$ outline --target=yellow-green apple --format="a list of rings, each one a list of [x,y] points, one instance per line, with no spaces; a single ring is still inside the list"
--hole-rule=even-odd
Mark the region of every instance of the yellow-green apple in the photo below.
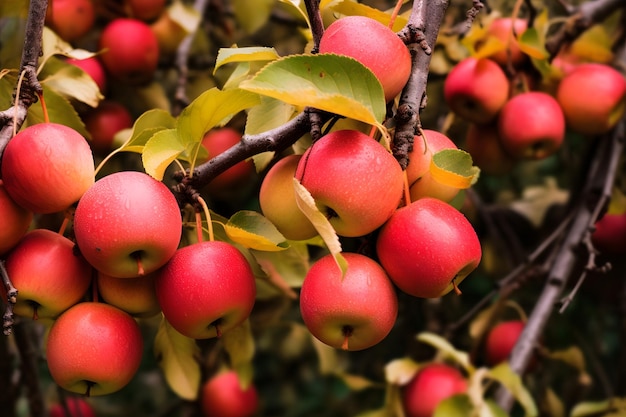
[[[150,23],[150,27],[156,38],[159,46],[159,52],[162,56],[167,57],[175,54],[181,42],[188,34],[185,28],[170,16],[170,14],[166,9],[154,22]]]
[[[131,17],[145,21],[152,21],[161,15],[165,9],[166,4],[166,0],[125,0],[126,6],[130,13]]]
[[[485,359],[488,365],[493,366],[507,360],[525,326],[524,320],[506,320],[498,323],[490,329],[485,340],[485,349],[484,353]]]
[[[99,39],[99,49],[103,50],[101,57],[104,67],[112,77],[130,84],[143,84],[148,82],[152,79],[157,68],[159,57],[159,46],[156,36],[147,24],[141,20],[129,18],[117,18],[108,23],[104,28]]]
[[[132,128],[133,122],[133,117],[125,106],[118,102],[110,100],[104,100],[95,108],[86,113],[83,117],[83,121],[87,130],[91,136],[90,145],[95,155],[107,155],[113,148],[115,134],[124,129]]]
[[[156,294],[155,283],[156,270],[155,272],[143,276],[132,278],[119,278],[106,275],[102,273],[98,273],[96,280],[99,295],[103,301],[120,309],[138,318],[152,317],[161,311]]]
[[[300,209],[297,204],[294,188],[293,180],[297,166],[302,155],[287,155],[275,163],[267,172],[262,181],[259,193],[259,201],[261,210],[264,216],[272,222],[285,238],[292,240],[304,240],[312,238],[318,234],[313,225]]]
[[[65,210],[77,201],[94,182],[94,162],[91,149],[85,138],[72,128],[57,123],[39,123],[25,128],[10,140],[5,149],[1,164],[2,177],[6,191],[20,205],[36,213],[52,213]]]
[[[27,232],[33,219],[33,212],[18,205],[9,195],[5,189],[2,178],[0,181],[0,217],[2,220],[2,227],[0,227],[0,256],[4,255],[18,243]]]
[[[91,57],[82,59],[70,58],[66,61],[69,63],[83,70],[86,74],[90,76],[98,86],[101,93],[105,94],[107,91],[107,81],[105,69],[100,61],[95,55]]]
[[[413,147],[409,154],[409,164],[406,171],[410,192],[411,202],[423,197],[432,197],[440,199],[447,202],[451,201],[459,192],[460,188],[438,181],[436,177],[432,175],[431,168],[433,156],[438,152],[447,149],[458,149],[457,145],[447,136],[435,130],[424,129],[424,136],[415,135]]]
[[[218,241],[205,241],[186,246],[178,250],[165,266],[158,271],[155,283],[157,296],[165,318],[179,333],[194,339],[205,339],[217,337],[239,325],[249,317],[255,303],[256,285],[252,269],[244,255],[234,246],[226,242]]]
[[[575,132],[587,135],[597,135],[605,133],[615,126],[622,117],[626,109],[626,82],[624,75],[609,65],[593,63],[585,63],[577,66],[563,78],[559,84],[556,95],[557,100],[563,110],[568,128]]]
[[[502,109],[498,117],[498,133],[503,147],[513,158],[522,159],[543,159],[553,154],[559,150],[565,137],[565,120],[562,109],[554,97],[541,91],[529,91],[517,95],[510,99]]]
[[[601,217],[595,224],[595,228],[591,236],[592,242],[596,248],[603,253],[612,254],[622,254],[626,253],[626,213],[618,213],[608,212]]]
[[[480,242],[472,225],[462,213],[447,203],[431,197],[425,197],[398,209],[381,229],[376,242],[376,251],[381,264],[393,282],[403,291],[415,297],[433,298],[443,296],[453,289],[458,290],[458,284],[479,265],[482,253]]]
[[[485,58],[468,57],[456,64],[448,74],[444,82],[444,98],[451,111],[463,119],[472,122],[483,124],[493,120],[508,100],[510,87],[509,82],[503,70],[495,61]]]
[[[510,62],[514,67],[518,67],[526,61],[528,57],[520,50],[518,39],[527,29],[527,21],[521,18],[499,17],[491,21],[486,31],[486,38],[482,39],[479,44],[475,46],[476,50],[480,52],[481,46],[491,38],[495,38],[502,43],[503,49],[496,51],[488,57],[502,66],[506,66]]]
[[[45,20],[46,24],[63,39],[68,42],[73,42],[78,40],[88,33],[94,24],[96,15],[94,5],[92,0],[55,0],[49,2]]]
[[[377,78],[382,85],[386,101],[390,101],[398,95],[407,82],[411,71],[411,57],[406,46],[398,36],[387,26],[371,18],[363,16],[346,16],[331,23],[322,35],[319,46],[319,53],[332,53],[352,57],[369,69]]]
[[[432,417],[436,408],[440,402],[454,395],[467,393],[467,381],[461,372],[456,368],[444,363],[429,363],[421,368],[409,383],[402,388],[402,400],[404,411],[407,417]]]
[[[182,216],[176,199],[166,185],[141,172],[131,171],[120,171],[101,178],[83,195],[76,208],[74,219],[74,232],[78,247],[83,255],[98,271],[114,277],[125,278],[137,277],[154,271],[164,265],[174,253],[178,247],[182,233]]]
[[[506,152],[499,137],[497,124],[493,123],[481,125],[470,123],[467,129],[463,148],[472,156],[473,163],[481,169],[481,173],[497,176],[506,174],[511,172],[517,161]]]
[[[141,362],[143,349],[143,341],[141,331],[137,323],[129,314],[108,304],[95,302],[83,302],[73,306],[57,318],[49,330],[46,345],[46,357],[49,371],[54,381],[62,388],[68,391],[89,396],[105,395],[118,391],[128,384],[134,376]]]
[[[71,396],[66,396],[64,400],[65,404],[59,403],[54,403],[50,406],[49,413],[49,417],[97,417],[91,404],[81,397]]]
[[[382,225],[393,213],[400,203],[403,191],[404,175],[397,161],[383,145],[363,133],[352,130],[342,130],[332,132],[322,137],[306,150],[301,159],[294,175],[311,194],[320,210],[329,220],[338,235],[349,237],[362,236],[372,232]]]
[[[252,417],[258,412],[259,406],[259,396],[256,388],[252,383],[244,387],[236,372],[232,370],[224,370],[212,376],[202,384],[200,402],[203,417]]]
[[[74,253],[74,245],[72,241],[65,237],[50,230],[42,229],[35,229],[26,234],[9,254],[6,260],[6,267],[8,274],[19,293],[14,310],[15,315],[36,319],[41,318],[53,319],[75,304],[81,301],[91,283],[92,275],[92,268],[82,257]],[[2,285],[0,292],[6,295],[6,291]]]
[[[300,309],[303,321],[313,336],[328,345],[338,349],[354,351],[366,349],[379,343],[388,335],[395,323],[398,311],[398,302],[395,288],[387,275],[380,265],[369,257],[356,253],[342,253],[348,265],[344,276],[332,254],[325,255],[314,263],[306,274],[300,293]]]

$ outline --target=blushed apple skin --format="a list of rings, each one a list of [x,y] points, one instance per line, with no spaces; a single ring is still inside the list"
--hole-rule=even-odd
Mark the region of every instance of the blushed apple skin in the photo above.
[[[80,301],[87,291],[90,285],[92,276],[92,268],[82,257],[75,255],[73,242],[60,234],[44,229],[36,229],[27,233],[9,254],[6,260],[6,268],[13,284],[17,289],[19,293],[13,312],[20,317],[43,319],[54,319],[61,313]],[[0,293],[6,294],[5,286],[1,286]]]
[[[244,160],[237,163],[220,174],[211,181],[206,187],[209,193],[222,191],[229,188],[241,186],[250,181],[255,170],[254,163],[250,160]],[[208,152],[210,159],[224,152],[241,141],[242,134],[234,128],[228,127],[212,129],[204,135],[201,143]]]
[[[178,247],[182,233],[182,217],[177,201],[167,186],[144,173],[132,171],[120,171],[101,178],[86,192],[77,205],[74,218],[74,230],[77,244],[85,259],[99,271],[110,276],[121,278],[132,278],[140,275],[137,259],[139,255],[145,275],[164,265],[174,253]]]
[[[250,417],[255,416],[259,408],[259,399],[257,389],[253,384],[243,389],[236,372],[228,369],[213,376],[204,383],[202,387],[200,400],[203,417]]]
[[[626,213],[607,213],[595,223],[595,228],[591,236],[592,242],[597,249],[604,253],[615,255],[616,254],[626,254]]]
[[[393,282],[403,291],[413,296],[425,298],[434,298],[443,296],[454,288],[452,281],[457,285],[472,271],[478,266],[482,255],[480,242],[472,225],[463,214],[447,203],[435,198],[425,197],[397,210],[385,225],[381,228],[376,244],[377,255],[381,264]]]
[[[349,267],[342,279],[341,271],[331,255],[326,255],[315,262],[308,272],[302,285],[300,296],[300,311],[305,324],[313,336],[329,346],[344,350],[346,338],[345,329],[349,328],[351,332],[347,340],[347,350],[354,351],[366,349],[380,342],[389,334],[396,320],[398,311],[398,302],[394,286],[385,272],[377,262],[363,255],[355,253],[342,253]]]
[[[465,139],[464,148],[472,157],[473,163],[481,169],[481,174],[485,174],[497,176],[508,174],[512,171],[516,164],[517,160],[508,154],[502,145],[497,126],[495,123],[483,125],[472,123],[467,128]]]
[[[48,335],[46,347],[46,354],[48,366],[51,376],[58,385],[67,391],[94,396],[110,394],[119,390],[128,384],[138,369],[142,358],[143,346],[142,334],[138,325],[130,315],[108,304],[92,302],[83,302],[72,307],[61,315],[53,324]]]
[[[70,127],[54,123],[39,123],[25,128],[10,140],[5,149],[2,160],[2,178],[6,190],[14,201],[35,213],[53,213],[65,210],[78,200],[94,182],[94,162],[91,149],[83,136]]]
[[[432,417],[433,414],[438,404],[445,399],[457,394],[461,394],[467,392],[467,382],[459,370],[443,363],[432,363],[426,365],[420,369],[414,377],[402,390],[402,400],[406,417]]]
[[[86,400],[80,397],[69,396],[65,398],[69,412],[68,416],[63,405],[59,403],[52,404],[49,410],[49,417],[96,417],[94,410],[90,404]]]
[[[134,317],[143,318],[151,317],[159,313],[161,310],[156,294],[155,283],[156,271],[146,275],[134,278],[118,278],[98,273],[96,280],[99,295],[103,301],[120,309],[128,313]]]
[[[98,107],[90,111],[83,116],[84,125],[91,136],[90,145],[94,153],[101,156],[109,153],[113,148],[114,138],[116,133],[124,129],[131,128],[133,124],[133,117],[124,105],[115,101],[105,100],[100,103]]]
[[[77,59],[71,58],[67,60],[67,62],[81,69],[91,77],[98,86],[101,93],[107,93],[107,80],[106,73],[102,64],[96,56],[91,57],[82,59]]]
[[[562,109],[554,97],[546,93],[538,91],[532,91],[519,94],[509,100],[498,116],[498,134],[501,139],[501,143],[508,154],[515,158],[522,159],[543,159],[553,154],[559,150],[565,138],[565,120]]]
[[[94,24],[96,16],[94,5],[92,0],[54,0],[49,3],[46,13],[46,24],[50,26],[64,41],[72,43],[87,34]]]
[[[222,334],[237,326],[249,317],[255,303],[256,285],[252,269],[243,254],[231,244],[220,241],[203,241],[179,249],[163,268],[158,271],[155,283],[157,296],[165,318],[179,333],[194,339],[206,339],[219,336],[217,323]]]
[[[362,236],[372,232],[382,225],[393,213],[399,205],[402,197],[404,180],[404,175],[396,159],[379,143],[361,132],[350,130],[341,130],[327,134],[321,138],[303,154],[294,175],[311,194],[321,212],[326,215],[338,235],[349,237]]]
[[[33,218],[33,212],[18,205],[9,195],[5,189],[2,179],[0,179],[0,219],[2,219],[2,226],[0,229],[0,256],[5,254],[19,242],[21,238],[25,235],[29,228]]]
[[[483,124],[494,120],[500,110],[508,100],[510,87],[509,82],[504,72],[496,62],[486,58],[479,59],[472,57],[468,57],[456,64],[448,74],[444,82],[444,98],[450,109],[461,118],[471,122]]]
[[[259,201],[262,214],[272,222],[285,238],[292,240],[304,240],[312,238],[318,234],[313,225],[300,209],[297,204],[293,181],[294,175],[302,155],[289,155],[282,158],[269,169],[262,181],[259,193]]]
[[[493,366],[507,360],[525,326],[524,320],[508,320],[496,324],[489,332],[485,341],[485,359],[488,365]]]
[[[376,20],[362,16],[346,16],[331,23],[325,31],[320,41],[319,53],[333,53],[354,58],[370,70],[380,82],[384,90],[385,100],[389,101],[398,95],[407,82],[411,71],[411,57],[406,46],[398,36],[389,28]],[[368,34],[365,36],[356,35],[364,33]]]
[[[556,95],[557,100],[563,110],[568,128],[575,132],[585,135],[599,135],[607,132],[614,127],[624,114],[626,107],[626,80],[623,74],[608,65],[593,63],[584,63],[577,66],[568,73],[559,84]]]
[[[519,18],[501,17],[493,20],[490,24],[487,30],[488,34],[500,40],[507,48],[497,52],[488,57],[502,66],[506,66],[510,62],[514,67],[518,67],[526,61],[527,57],[520,49],[517,39],[527,28],[527,20]]]

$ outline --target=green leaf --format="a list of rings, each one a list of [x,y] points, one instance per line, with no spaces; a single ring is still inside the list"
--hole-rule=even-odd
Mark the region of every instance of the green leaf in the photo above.
[[[45,104],[47,109],[50,122],[62,124],[72,128],[77,131],[86,138],[89,137],[82,120],[70,102],[64,97],[47,86],[43,85],[43,93]],[[44,122],[45,120],[41,100],[32,105],[29,109],[27,117],[23,127]]]
[[[452,360],[464,368],[470,374],[474,371],[474,367],[472,364],[468,353],[463,351],[458,350],[443,337],[433,333],[427,332],[422,332],[417,335],[418,341],[428,344],[437,350],[440,355],[443,355],[447,358]]]
[[[431,161],[430,170],[432,177],[441,184],[460,189],[464,189],[468,188],[476,182],[479,176],[480,169],[473,165],[473,161],[471,156],[468,152],[458,149],[444,149],[434,154]]]
[[[255,351],[255,344],[251,329],[249,320],[245,320],[242,324],[224,333],[221,337],[222,342],[229,357],[231,367],[236,371],[244,389],[252,383],[253,371],[252,361]]]
[[[279,3],[289,6],[287,9],[287,11],[296,16],[302,18],[304,22],[306,22],[308,28],[310,24],[308,15],[304,1],[300,0],[279,0]],[[320,6],[321,9],[321,3]]]
[[[175,118],[167,111],[160,109],[152,109],[139,116],[134,123],[131,135],[124,145],[121,146],[120,151],[124,151],[142,153],[145,145],[152,136],[159,131],[167,129],[173,129],[175,126]]]
[[[167,8],[166,12],[170,18],[184,29],[187,34],[195,33],[202,19],[202,17],[198,11],[191,5],[186,4],[182,1],[176,0]]]
[[[549,56],[549,54],[545,48],[545,42],[540,35],[537,29],[531,27],[524,31],[519,38],[518,42],[521,51],[533,58],[538,59],[547,59]]]
[[[269,63],[251,79],[243,81],[239,86],[243,89],[278,99],[295,106],[305,107],[309,106],[378,126],[384,118],[386,110],[382,86],[373,73],[359,62],[349,57],[332,54],[318,54],[316,55],[292,55]]]
[[[65,62],[56,58],[50,58],[47,62],[39,76],[41,83],[46,85],[53,90],[67,98],[73,98],[95,108],[104,97],[101,93],[97,84],[86,72],[74,65]]]
[[[493,379],[499,382],[510,391],[523,408],[527,417],[538,416],[538,411],[536,405],[530,393],[523,384],[519,375],[512,370],[508,362],[504,362],[489,370],[488,376]]]
[[[281,58],[273,47],[243,47],[241,48],[235,47],[233,48],[220,48],[216,61],[213,73],[215,74],[216,70],[223,65],[230,63],[248,62],[257,61],[272,61]]]
[[[226,233],[230,239],[250,249],[255,249],[261,251],[281,251],[290,246],[284,237],[269,220],[259,213],[255,211],[247,210],[243,210],[235,213],[224,226]]]
[[[280,252],[258,251],[250,251],[259,265],[267,275],[269,282],[290,298],[297,298],[297,294],[291,288],[300,288],[307,272],[309,268],[309,254],[307,242],[295,241],[290,243],[288,248]]]
[[[393,360],[385,365],[385,380],[389,383],[401,386],[405,385],[411,381],[420,368],[420,364],[414,361],[412,358],[407,357]]]
[[[155,179],[161,181],[168,166],[186,149],[180,139],[177,130],[173,129],[166,129],[157,131],[146,143],[142,153],[142,161],[146,172]]]
[[[471,417],[475,416],[484,417],[508,417],[507,413],[491,400],[488,400],[481,405],[480,410],[476,410],[476,406],[472,404],[472,403],[468,395],[462,394],[456,394],[441,401],[437,406],[432,417]]]
[[[579,417],[594,416],[600,413],[612,411],[612,399],[607,399],[600,401],[589,401],[580,403],[575,406],[570,413],[570,417]]]
[[[338,13],[345,15],[354,15],[365,16],[378,21],[388,27],[391,17],[390,13],[359,3],[349,0],[344,0],[334,5],[329,8]],[[399,31],[407,24],[408,19],[402,15],[398,15],[395,20],[392,29],[395,33]]]
[[[195,340],[182,335],[178,332],[163,318],[161,321],[155,337],[154,348],[155,356],[167,383],[172,390],[179,396],[184,399],[192,401],[196,399],[201,380],[201,373],[200,366],[196,358],[201,354]]]
[[[232,9],[233,9],[238,23],[247,33],[251,34],[255,32],[267,23],[274,5],[274,0],[233,0]]]

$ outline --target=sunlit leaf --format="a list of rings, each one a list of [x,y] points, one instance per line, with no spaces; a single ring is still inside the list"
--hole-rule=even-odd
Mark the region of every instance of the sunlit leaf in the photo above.
[[[89,136],[82,120],[69,100],[45,85],[43,87],[43,94],[50,121],[56,123],[65,125],[74,129],[85,137]],[[45,120],[41,101],[36,101],[29,109],[27,117],[23,127],[38,123],[44,122]]]
[[[543,413],[545,413],[546,417],[565,417],[566,415],[565,406],[562,401],[551,387],[548,387],[545,391],[545,393],[541,401],[541,409]]]
[[[188,33],[194,33],[197,29],[198,26],[201,21],[202,17],[196,9],[192,5],[186,4],[182,1],[176,0],[178,1],[173,1],[166,11],[170,19],[179,25]]]
[[[225,230],[229,238],[248,248],[263,251],[281,251],[290,246],[284,237],[269,220],[259,213],[255,211],[247,210],[242,210],[235,213],[228,221],[225,225]]]
[[[330,9],[338,13],[345,15],[354,15],[365,16],[378,21],[388,27],[390,21],[391,15],[384,11],[363,4],[348,0],[343,0],[331,6]],[[409,19],[401,15],[398,15],[395,20],[392,29],[394,32],[398,32],[405,26]]]
[[[405,385],[412,380],[415,375],[420,368],[420,364],[414,361],[412,358],[407,357],[393,360],[385,365],[385,380],[389,383],[401,386]]]
[[[549,54],[545,48],[545,42],[540,35],[536,28],[529,28],[521,34],[518,40],[519,47],[521,51],[533,58],[538,59],[547,59],[549,56]]]
[[[336,348],[331,347],[320,341],[311,335],[313,346],[317,354],[319,365],[319,372],[323,375],[334,374],[343,370],[339,357],[339,352]]]
[[[279,3],[289,6],[288,11],[292,13],[292,14],[301,18],[307,23],[307,26],[310,26],[309,19],[304,1],[300,0],[279,0]],[[320,3],[320,9],[324,6]]]
[[[307,243],[299,241],[291,241],[288,248],[280,252],[258,251],[251,251],[251,252],[260,266],[266,273],[271,283],[282,290],[287,295],[292,298],[297,298],[297,293],[294,292],[292,288],[300,288],[307,272],[309,268],[309,253]]]
[[[345,373],[337,373],[337,375],[347,386],[351,391],[359,391],[374,387],[380,386],[380,383],[371,380],[360,375]]]
[[[417,340],[424,343],[428,344],[436,349],[440,355],[442,355],[460,365],[467,371],[471,373],[475,367],[472,364],[468,353],[463,351],[458,350],[443,337],[433,333],[427,332],[422,332],[417,335]]]
[[[474,57],[478,59],[491,57],[493,55],[506,49],[507,45],[498,38],[494,36],[488,36],[480,43],[480,47],[473,54]]]
[[[569,48],[569,52],[575,56],[587,61],[602,63],[610,63],[613,59],[614,55],[612,48],[614,41],[608,32],[604,25],[596,24],[584,32],[572,42]]]
[[[197,398],[198,389],[201,381],[201,373],[200,366],[196,358],[201,354],[195,340],[182,335],[177,332],[163,317],[155,337],[154,348],[155,356],[167,383],[172,390],[179,396],[184,399],[192,401]]]
[[[458,394],[444,399],[438,403],[432,417],[471,417],[475,415],[474,407],[467,395],[462,394]]]
[[[58,93],[68,98],[72,98],[82,102],[92,107],[97,107],[99,103],[104,97],[101,93],[97,84],[86,72],[74,65],[68,64],[58,59],[50,58],[47,62],[39,78],[42,84],[46,85]]]
[[[259,61],[272,61],[280,57],[274,48],[270,47],[243,47],[241,48],[235,47],[233,48],[221,48],[218,53],[214,68],[214,73],[220,67],[226,64],[232,63]]]
[[[161,130],[172,129],[175,127],[175,118],[167,111],[160,109],[152,109],[144,113],[137,118],[132,128],[132,132],[127,141],[122,146],[120,150],[131,152],[141,153],[147,141],[156,133]]]
[[[231,367],[236,371],[244,388],[248,386],[252,382],[253,372],[252,361],[255,351],[255,342],[252,333],[249,320],[245,320],[242,324],[224,333],[221,338],[225,350],[229,357]]]
[[[538,411],[533,398],[523,383],[519,375],[512,370],[508,362],[506,361],[489,370],[489,377],[499,382],[510,391],[513,396],[520,404],[524,410],[526,417],[538,416]]]
[[[472,157],[468,152],[458,149],[444,149],[434,154],[431,160],[430,169],[431,176],[439,183],[455,188],[462,189],[468,188],[476,182],[479,176],[480,169],[473,165]]]
[[[586,361],[584,355],[580,348],[576,346],[571,346],[561,350],[546,352],[548,358],[563,362],[577,370],[579,373],[579,382],[583,385],[591,385],[591,376],[587,373]]]
[[[142,160],[145,171],[151,176],[157,180],[161,181],[168,166],[185,150],[185,146],[181,141],[176,129],[165,129],[157,132],[146,142],[142,154]]]
[[[574,406],[570,413],[570,417],[579,417],[594,416],[600,413],[607,412],[611,410],[612,406],[612,399],[605,399],[607,400],[595,401],[589,401],[580,403]]]
[[[551,177],[546,177],[543,184],[534,185],[525,188],[520,199],[513,202],[509,205],[512,209],[525,217],[534,225],[538,227],[542,224],[545,215],[550,208],[556,204],[565,204],[568,200],[569,196],[569,192],[560,188],[555,178]]]
[[[233,9],[238,23],[247,33],[254,33],[267,23],[268,20],[275,2],[274,0],[233,0],[232,9]]]

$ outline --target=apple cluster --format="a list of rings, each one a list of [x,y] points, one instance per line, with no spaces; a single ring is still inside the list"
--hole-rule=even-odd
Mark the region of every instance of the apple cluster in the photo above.
[[[446,103],[453,113],[468,123],[464,146],[484,173],[496,175],[505,174],[519,161],[544,159],[555,153],[561,148],[567,132],[592,137],[601,135],[613,128],[624,113],[626,104],[626,80],[620,72],[606,64],[591,62],[581,62],[570,59],[567,67],[555,64],[553,68],[558,75],[556,82],[542,82],[537,78],[529,57],[520,46],[519,38],[527,29],[527,22],[520,18],[496,18],[490,22],[483,36],[475,44],[476,55],[469,56],[456,64],[446,77],[443,92]],[[493,49],[490,54],[481,52],[488,46]],[[556,57],[554,61],[561,62],[565,57]],[[494,42],[502,47],[493,48]],[[518,88],[520,78],[523,86]]]

